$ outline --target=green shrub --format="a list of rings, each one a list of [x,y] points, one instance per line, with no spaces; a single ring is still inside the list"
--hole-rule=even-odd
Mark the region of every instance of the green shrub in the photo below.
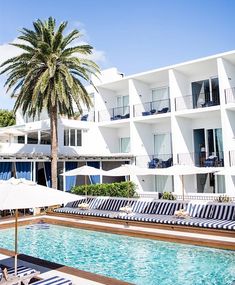
[[[79,195],[85,195],[87,190],[87,195],[90,196],[101,196],[122,197],[136,197],[138,196],[135,190],[136,189],[136,185],[132,182],[127,181],[129,182],[118,182],[107,184],[101,184],[81,185],[72,187],[71,192],[71,193]]]
[[[162,197],[161,195],[161,199],[170,200],[176,200],[176,197],[170,192],[163,192]]]

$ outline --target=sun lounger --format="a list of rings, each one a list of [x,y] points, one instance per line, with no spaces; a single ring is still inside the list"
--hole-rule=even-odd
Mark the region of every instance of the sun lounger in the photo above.
[[[5,276],[3,276],[4,274],[2,273],[0,273],[0,280],[2,275],[2,278],[2,279],[0,283],[1,285],[20,284],[21,284],[21,281],[24,285],[28,285],[31,279],[35,277],[40,274],[40,272],[28,267],[22,266],[18,266],[17,269],[17,276],[15,276],[15,268],[11,267],[12,268],[7,268],[7,272],[6,270]]]
[[[68,279],[66,279],[62,277],[56,276],[55,276],[42,280],[31,283],[33,285],[72,285],[72,281]]]

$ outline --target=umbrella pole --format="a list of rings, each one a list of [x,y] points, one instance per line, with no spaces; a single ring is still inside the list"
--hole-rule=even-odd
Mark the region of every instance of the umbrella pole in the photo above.
[[[184,178],[182,174],[181,178],[182,176],[182,195],[183,193],[182,198],[184,202]]]
[[[85,175],[85,190],[86,200],[86,204],[87,202],[87,175]]]
[[[18,244],[18,209],[16,209],[15,212],[15,261],[14,259],[15,263],[15,275],[17,275],[17,260]]]

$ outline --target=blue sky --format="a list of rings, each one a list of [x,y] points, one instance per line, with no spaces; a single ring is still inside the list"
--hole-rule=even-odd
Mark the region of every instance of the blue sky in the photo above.
[[[0,61],[13,53],[6,44],[14,40],[19,34],[19,30],[23,27],[31,27],[33,21],[39,18],[46,19],[51,15],[60,22],[66,19],[69,23],[69,29],[77,28],[82,30],[84,34],[84,40],[90,43],[95,49],[95,58],[102,68],[117,67],[119,71],[127,75],[206,56],[235,49],[235,0],[229,0],[103,0],[29,0],[9,0],[0,2]],[[3,87],[4,77],[0,77],[0,90],[1,108],[12,108],[13,103],[4,92]]]

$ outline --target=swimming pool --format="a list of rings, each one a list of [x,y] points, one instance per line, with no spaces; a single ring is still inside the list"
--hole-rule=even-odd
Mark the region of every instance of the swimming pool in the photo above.
[[[91,272],[111,277],[141,285],[230,285],[235,278],[235,251],[224,250],[173,243],[129,237],[119,235],[59,226],[43,224],[39,225],[37,224],[19,228],[19,252],[33,256]],[[14,229],[5,229],[0,231],[0,247],[13,250],[14,246]]]

